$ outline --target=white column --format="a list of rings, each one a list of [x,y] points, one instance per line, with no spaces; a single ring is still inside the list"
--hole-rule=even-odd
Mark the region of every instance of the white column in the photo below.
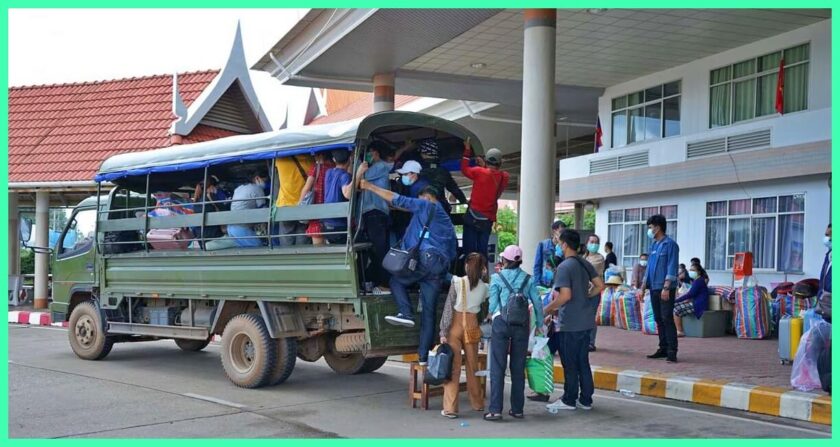
[[[374,90],[374,99],[373,112],[392,111],[394,110],[395,93],[395,75],[392,73],[375,74],[373,78]]]
[[[34,271],[35,275],[34,288],[34,304],[36,309],[47,309],[48,296],[49,253],[39,249],[35,256],[35,267]],[[35,247],[48,247],[49,243],[49,192],[40,190],[36,192],[36,211],[35,216],[36,220],[35,224],[36,228],[35,243]]]
[[[524,265],[528,268],[532,267],[537,244],[549,235],[554,212],[555,135],[555,63],[556,9],[526,9],[524,13],[524,42],[521,158],[522,162],[520,177],[521,209],[518,232],[520,245],[524,253]]]
[[[8,197],[8,271],[9,275],[20,275],[20,250],[19,233],[20,229],[19,224],[18,195],[14,192],[9,192]]]

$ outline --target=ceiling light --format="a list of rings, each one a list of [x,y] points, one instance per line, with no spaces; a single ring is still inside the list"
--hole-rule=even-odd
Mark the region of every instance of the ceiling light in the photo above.
[[[607,9],[605,8],[590,8],[586,10],[589,13],[595,15],[601,14],[607,11]]]
[[[470,64],[471,68],[476,69],[481,69],[486,67],[486,64],[484,63],[474,63]]]

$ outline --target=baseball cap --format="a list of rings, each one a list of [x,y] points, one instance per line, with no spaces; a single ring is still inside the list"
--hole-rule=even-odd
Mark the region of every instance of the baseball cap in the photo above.
[[[402,168],[396,171],[399,174],[405,174],[412,173],[419,174],[422,169],[421,165],[416,161],[412,160],[408,160],[410,161],[405,162]]]
[[[505,248],[506,249],[502,252],[501,257],[509,261],[518,261],[522,259],[523,254],[521,248],[515,245],[510,245]]]
[[[486,152],[485,159],[490,164],[497,166],[501,165],[502,161],[502,153],[499,149],[495,148],[491,148]]]

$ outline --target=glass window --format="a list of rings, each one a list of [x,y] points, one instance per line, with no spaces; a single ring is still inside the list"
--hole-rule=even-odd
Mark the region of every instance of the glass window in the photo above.
[[[729,224],[728,239],[729,241],[727,254],[732,257],[735,253],[748,251],[749,244],[750,218],[739,218],[737,219],[730,219]]]
[[[727,219],[708,219],[706,223],[706,254],[705,265],[708,270],[726,270],[726,246],[727,236],[726,232],[727,224]]]
[[[776,113],[775,106],[775,97],[780,65],[784,56],[784,113],[807,110],[808,99],[809,43],[795,47],[777,51],[710,71],[710,108],[709,123],[710,127],[722,126]]]
[[[737,215],[750,214],[750,199],[745,199],[741,200],[729,200],[729,215]]]
[[[663,103],[664,117],[664,137],[667,137],[679,135],[681,131],[680,120],[680,97],[667,98]]]
[[[799,194],[795,195],[783,196],[779,197],[779,208],[780,212],[805,212],[804,203],[805,198],[803,194]]]
[[[627,140],[630,143],[639,142],[644,140],[645,132],[645,125],[643,117],[643,108],[636,108],[628,110],[629,127],[629,132]]]
[[[624,214],[623,210],[610,210],[608,216],[608,222],[611,223],[618,222],[622,222],[623,220],[623,214]]]
[[[681,90],[681,81],[674,81],[663,86],[664,92],[664,96],[667,97],[680,94]]]
[[[627,145],[627,120],[626,111],[613,113],[612,122],[612,135],[613,147],[621,147]]]
[[[622,109],[627,107],[627,97],[625,96],[620,96],[622,97],[614,98],[612,102],[612,106],[613,110]]]
[[[633,106],[641,104],[643,101],[643,93],[644,92],[640,91],[628,95],[628,106]]]
[[[659,86],[653,87],[645,90],[644,97],[645,102],[655,101],[662,99],[662,92],[663,86],[661,85]]]
[[[767,198],[758,198],[753,200],[753,214],[761,214],[776,213],[776,205],[777,197],[769,197]]]
[[[608,232],[608,241],[613,242],[614,248],[614,252],[617,258],[618,259],[622,259],[623,255],[623,225],[620,224],[616,225],[609,225]]]
[[[779,263],[778,270],[784,272],[803,272],[804,224],[804,214],[788,214],[779,216],[779,234],[778,255]]]
[[[96,213],[95,209],[79,210],[74,216],[63,235],[63,239],[56,247],[59,257],[71,256],[85,252],[91,246],[94,239],[96,219]]]
[[[644,139],[649,140],[656,139],[661,137],[662,113],[662,103],[657,103],[657,104],[646,106],[645,111],[644,125],[645,129]]]
[[[629,209],[625,210],[625,221],[628,222],[640,221],[641,219],[640,209],[638,208],[632,208],[634,209]]]
[[[675,240],[677,236],[677,217],[678,209],[677,205],[668,205],[639,208],[634,208],[622,210],[609,210],[609,217],[610,221],[608,226],[609,236],[608,240],[614,242],[614,249],[621,265],[632,267],[641,253],[648,250],[650,243],[646,235],[647,228],[646,221],[648,217],[657,214],[662,214],[666,217],[667,227],[666,233]],[[620,223],[623,219],[624,224]]]
[[[667,219],[676,219],[677,217],[677,206],[675,205],[672,205],[668,206],[664,206],[660,207],[660,214],[661,214]]]
[[[649,218],[654,215],[659,214],[659,208],[657,207],[645,207],[647,208],[642,208],[642,211],[641,220],[645,221]]]
[[[681,81],[674,81],[669,83],[655,86],[633,93],[612,99],[612,147],[621,147],[627,144],[666,137],[679,135],[681,130],[680,121],[681,117],[680,108]]]

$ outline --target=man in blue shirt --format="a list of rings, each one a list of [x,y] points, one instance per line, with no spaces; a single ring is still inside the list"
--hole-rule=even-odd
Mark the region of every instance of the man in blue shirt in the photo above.
[[[639,291],[639,296],[644,297],[645,289],[649,289],[652,308],[659,338],[659,349],[653,354],[647,357],[652,359],[666,358],[669,363],[677,363],[677,335],[674,317],[674,302],[676,297],[679,250],[677,243],[666,234],[667,223],[665,217],[661,215],[653,215],[647,221],[647,237],[653,240],[648,251],[649,258],[644,277],[644,282]]]
[[[367,240],[372,244],[370,260],[370,264],[365,270],[365,280],[374,283],[372,292],[376,295],[390,294],[389,286],[390,276],[382,266],[382,261],[389,248],[389,216],[390,212],[389,205],[386,201],[370,191],[361,191],[360,210],[362,218],[362,229]],[[357,179],[364,179],[382,189],[389,189],[389,176],[394,164],[388,160],[394,152],[385,144],[378,141],[374,141],[369,144],[365,162],[361,163],[357,171]]]
[[[533,276],[537,281],[538,285],[545,287],[551,287],[553,283],[553,277],[554,271],[559,263],[553,266],[552,262],[555,258],[556,246],[555,241],[566,227],[564,222],[557,220],[551,226],[551,237],[540,242],[537,247],[533,269]],[[563,260],[561,255],[560,263]]]
[[[454,227],[442,205],[438,202],[435,189],[430,187],[421,191],[417,199],[403,196],[377,186],[366,180],[361,180],[359,185],[360,189],[371,192],[395,206],[406,210],[412,213],[412,217],[402,242],[402,249],[407,250],[419,246],[419,264],[414,272],[399,276],[393,275],[390,281],[391,291],[397,303],[399,314],[385,318],[388,323],[408,327],[414,327],[415,323],[407,287],[419,283],[422,310],[418,351],[420,363],[425,364],[428,358],[428,353],[433,344],[435,335],[437,302],[443,276],[456,256],[456,237]],[[429,229],[424,233],[424,227]]]

